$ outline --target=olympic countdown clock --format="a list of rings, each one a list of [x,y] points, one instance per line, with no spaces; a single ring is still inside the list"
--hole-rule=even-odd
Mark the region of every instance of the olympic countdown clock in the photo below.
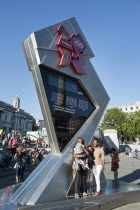
[[[11,200],[15,203],[19,203],[22,205],[32,205],[59,200],[65,199],[69,191],[72,181],[72,174],[73,148],[76,143],[76,140],[79,136],[83,138],[87,147],[92,140],[94,135],[94,132],[104,112],[109,100],[109,97],[90,60],[94,55],[86,39],[75,18],[71,18],[61,22],[32,33],[23,43],[23,47],[28,66],[32,73],[43,116],[52,152],[45,158],[18,189],[12,197]]]

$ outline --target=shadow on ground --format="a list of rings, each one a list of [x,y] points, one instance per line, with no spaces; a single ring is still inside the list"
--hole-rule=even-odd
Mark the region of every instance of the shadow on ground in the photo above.
[[[140,179],[140,169],[136,169],[138,170],[134,170],[132,173],[122,177],[117,180],[121,181],[130,183],[135,181],[139,179]],[[140,185],[140,183],[137,184]]]

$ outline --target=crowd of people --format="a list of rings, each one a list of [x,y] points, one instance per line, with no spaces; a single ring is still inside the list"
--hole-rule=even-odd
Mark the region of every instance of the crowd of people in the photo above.
[[[16,171],[16,183],[21,183],[19,182],[23,181],[23,178],[25,170],[25,165],[28,164],[30,165],[30,172],[31,174],[33,170],[38,166],[40,162],[44,159],[45,149],[38,149],[38,147],[34,147],[29,153],[28,155],[26,152],[26,147],[22,146],[18,147],[17,149],[14,157],[16,162],[14,168]]]
[[[31,141],[29,136],[25,136],[21,137],[22,136],[17,135],[17,133],[13,131],[11,131],[7,136],[5,132],[0,136],[0,142],[2,146],[2,150],[0,152],[0,167],[4,170],[10,169],[11,168],[15,169],[16,179],[16,183],[20,183],[23,179],[25,170],[25,166],[28,165],[30,166],[30,173],[33,171],[44,158],[44,155],[48,153],[49,150],[46,150],[45,147],[40,149],[37,147],[39,146],[38,143],[40,141],[37,141],[36,146],[35,146],[31,149],[27,151],[27,146],[30,146],[31,148]]]
[[[104,170],[105,159],[104,156],[104,148],[99,146],[99,142],[97,139],[93,140],[93,146],[90,145],[86,148],[84,144],[84,140],[80,137],[77,138],[77,143],[74,148],[74,160],[72,168],[73,168],[73,178],[75,181],[75,198],[79,198],[81,194],[85,197],[89,194],[91,194],[95,196],[97,196],[101,194],[101,188],[100,177],[102,170]],[[119,158],[115,148],[110,149],[112,152],[111,157],[112,161],[111,165],[111,169],[114,173],[114,177],[115,181],[118,178]],[[93,180],[95,178],[96,187],[96,191],[94,193],[92,189]]]

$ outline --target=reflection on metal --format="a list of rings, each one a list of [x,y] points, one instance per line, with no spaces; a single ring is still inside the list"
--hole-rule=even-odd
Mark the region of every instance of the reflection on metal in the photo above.
[[[105,209],[107,210],[112,209],[129,204],[140,202],[140,187],[139,185],[129,184],[124,182],[108,180],[105,188],[102,189],[102,195],[101,195],[97,197],[91,196],[86,197],[88,198],[73,199],[74,195],[71,196],[70,199],[55,202],[47,203],[31,206],[26,206],[16,205],[10,202],[9,199],[12,196],[15,191],[20,186],[16,185],[10,186],[1,190],[0,191],[0,209],[3,210],[30,210],[32,209],[37,210],[41,209],[48,210],[52,209],[63,210],[87,209],[86,210],[96,209],[100,210],[101,209]]]
[[[95,56],[94,55],[77,22],[74,17],[70,19],[35,32],[23,43],[23,46],[29,69],[32,71],[33,76],[38,96],[44,119],[50,143],[52,149],[52,153],[48,155],[25,181],[12,197],[11,200],[14,203],[19,203],[22,205],[32,205],[65,199],[72,180],[72,170],[73,152],[73,148],[76,142],[76,137],[81,136],[85,141],[86,147],[91,142],[95,130],[100,120],[109,101],[109,97],[104,88],[98,76],[89,59]],[[41,68],[58,73],[62,75],[76,80],[85,93],[88,98],[90,98],[91,102],[96,108],[90,115],[79,130],[75,134],[61,153],[60,150],[51,111],[51,107],[49,107],[46,91],[52,91],[45,89],[43,78],[41,72]],[[72,65],[68,66],[59,66],[60,59],[61,57],[60,52],[54,51],[59,49],[57,45],[59,36],[57,29],[60,24],[63,25],[69,34],[80,34],[86,46],[84,53],[88,56],[84,56],[85,62],[84,68],[86,71],[87,75],[77,74]],[[50,51],[42,49],[40,48],[49,48]]]

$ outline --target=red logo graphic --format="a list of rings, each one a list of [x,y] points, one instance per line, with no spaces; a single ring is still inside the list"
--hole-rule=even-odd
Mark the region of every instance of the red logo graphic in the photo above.
[[[83,54],[86,48],[86,46],[80,34],[74,35],[76,34],[72,34],[71,37],[69,34],[63,26],[64,25],[60,25],[57,30],[60,35],[59,39],[57,43],[57,46],[60,46],[59,51],[60,52],[62,57],[61,58],[59,65],[62,66],[69,66],[71,63],[72,65],[78,74],[87,74],[84,68],[83,68],[86,64]]]

